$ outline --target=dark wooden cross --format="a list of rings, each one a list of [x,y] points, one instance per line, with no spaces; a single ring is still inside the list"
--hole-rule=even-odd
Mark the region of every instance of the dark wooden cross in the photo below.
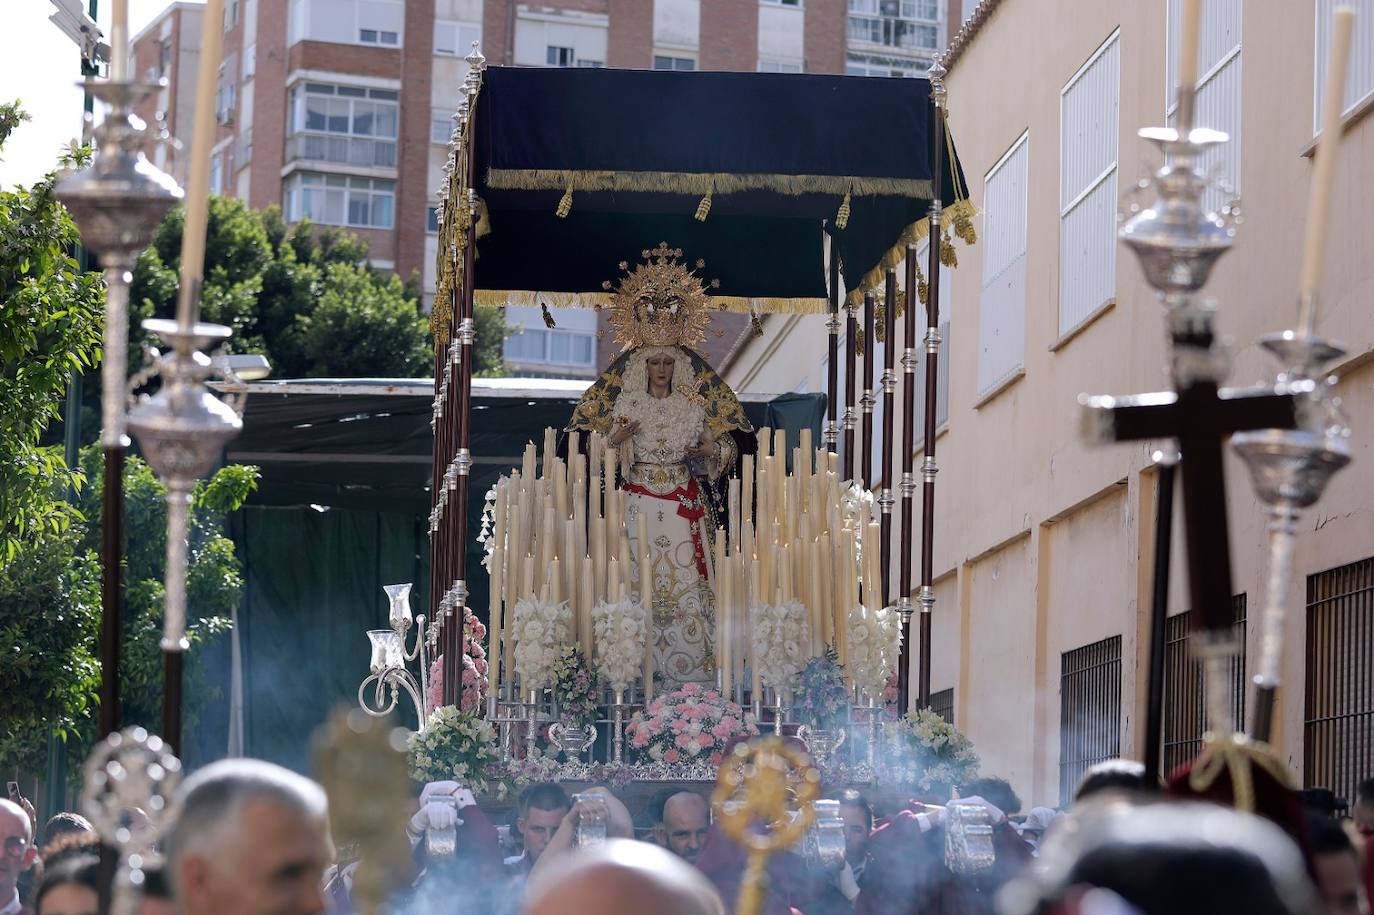
[[[1296,425],[1294,396],[1276,388],[1222,391],[1217,383],[1219,357],[1213,351],[1214,336],[1210,311],[1196,310],[1186,315],[1170,315],[1176,391],[1124,397],[1089,397],[1081,399],[1090,413],[1090,436],[1104,443],[1174,438],[1181,456],[1189,593],[1195,628],[1216,636],[1230,632],[1233,626],[1231,573],[1223,456],[1224,445],[1232,433],[1270,428],[1291,429]]]

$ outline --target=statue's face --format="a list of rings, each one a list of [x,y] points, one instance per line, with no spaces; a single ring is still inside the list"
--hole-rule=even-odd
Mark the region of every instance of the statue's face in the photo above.
[[[646,360],[647,373],[651,386],[657,389],[663,389],[669,386],[672,380],[675,362],[674,357],[664,354],[655,354]]]

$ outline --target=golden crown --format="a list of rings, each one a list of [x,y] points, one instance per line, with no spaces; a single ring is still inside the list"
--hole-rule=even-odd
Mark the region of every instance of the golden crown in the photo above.
[[[679,260],[683,253],[681,249],[670,249],[664,241],[656,249],[642,251],[643,263],[636,264],[633,269],[623,260],[618,266],[626,274],[615,284],[605,281],[602,288],[613,292],[610,320],[615,339],[627,350],[639,346],[678,346],[693,347],[704,340],[709,320],[709,305],[708,285],[690,268]],[[705,261],[697,259],[694,270],[704,269]],[[719,287],[719,280],[711,280],[709,288]]]

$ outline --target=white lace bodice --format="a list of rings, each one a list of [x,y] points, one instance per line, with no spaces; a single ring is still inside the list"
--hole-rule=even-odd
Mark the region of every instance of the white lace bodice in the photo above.
[[[632,438],[631,462],[663,465],[684,464],[686,457],[685,452],[701,440],[704,430],[704,407],[675,392],[668,398],[658,399],[643,391],[621,392],[615,403],[613,427],[620,424],[620,418],[641,423],[639,430]]]

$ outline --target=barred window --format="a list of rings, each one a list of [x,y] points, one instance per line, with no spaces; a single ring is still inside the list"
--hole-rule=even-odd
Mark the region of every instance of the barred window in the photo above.
[[[1374,557],[1307,577],[1307,611],[1304,753],[1304,786],[1329,788],[1353,805],[1358,782],[1374,773]]]
[[[1118,635],[1061,654],[1060,785],[1060,804],[1069,803],[1082,776],[1093,765],[1120,756],[1121,718],[1122,638]]]
[[[1210,724],[1206,721],[1203,672],[1201,663],[1189,649],[1193,616],[1191,611],[1171,616],[1166,622],[1163,727],[1162,768],[1166,774],[1195,758],[1202,748],[1202,736]],[[1230,707],[1235,710],[1237,725],[1245,722],[1246,678],[1246,658],[1245,649],[1247,602],[1246,593],[1241,593],[1232,599],[1233,618],[1241,654],[1230,662],[1229,677]]]

